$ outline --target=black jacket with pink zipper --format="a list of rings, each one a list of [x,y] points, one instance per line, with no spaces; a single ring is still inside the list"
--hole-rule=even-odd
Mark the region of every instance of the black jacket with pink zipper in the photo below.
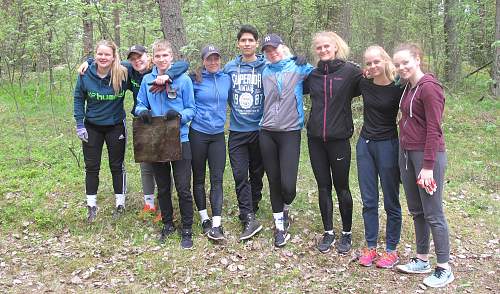
[[[428,169],[433,169],[436,156],[436,152],[441,152],[445,151],[445,145],[443,132],[441,126],[444,109],[445,99],[442,87],[433,75],[429,74],[425,74],[417,83],[413,88],[408,82],[403,93],[400,105],[402,116],[399,122],[400,136],[400,146],[403,150],[420,151],[424,151],[424,157],[423,168]]]
[[[353,98],[360,95],[359,88],[359,83],[362,77],[361,70],[355,65],[340,59],[335,59],[328,61],[319,61],[317,68],[312,71],[306,80],[304,86],[305,92],[310,92],[311,105],[311,109],[307,125],[307,131],[308,137],[320,138],[324,141],[343,139],[349,139],[353,134],[354,129],[352,115],[351,103]]]

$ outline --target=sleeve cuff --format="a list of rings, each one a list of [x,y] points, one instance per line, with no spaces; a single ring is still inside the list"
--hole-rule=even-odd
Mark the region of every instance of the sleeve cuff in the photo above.
[[[434,166],[434,161],[432,160],[425,160],[424,159],[422,168],[424,169],[433,170]]]

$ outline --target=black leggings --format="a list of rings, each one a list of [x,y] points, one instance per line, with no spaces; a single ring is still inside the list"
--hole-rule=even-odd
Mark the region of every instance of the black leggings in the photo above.
[[[273,213],[282,212],[284,204],[290,205],[293,201],[296,195],[296,184],[297,180],[300,151],[300,145],[301,135],[300,130],[284,132],[280,132],[261,130],[259,140],[264,166],[267,176],[269,182],[270,196]]]
[[[226,159],[226,151],[224,133],[214,134],[206,134],[195,130],[191,128],[189,133],[189,137],[192,153],[193,187],[193,194],[198,211],[206,209],[205,177],[206,171],[206,164],[208,160],[210,178],[210,201],[213,216],[221,216],[223,203],[223,177]]]
[[[337,195],[342,222],[343,230],[347,232],[351,231],[353,206],[352,197],[349,188],[349,174],[351,155],[351,149],[349,139],[324,142],[321,138],[314,138],[308,137],[308,143],[310,159],[313,171],[317,182],[319,193],[319,204],[325,231],[333,230],[333,212],[332,189],[332,181]]]
[[[126,174],[124,166],[124,159],[126,144],[126,131],[124,122],[116,125],[108,126],[100,126],[85,122],[85,126],[88,133],[88,143],[82,142],[86,174],[86,195],[96,195],[98,190],[99,182],[99,175],[103,145],[105,141],[108,151],[109,165],[111,171],[114,191],[115,194],[122,194],[126,193]]]

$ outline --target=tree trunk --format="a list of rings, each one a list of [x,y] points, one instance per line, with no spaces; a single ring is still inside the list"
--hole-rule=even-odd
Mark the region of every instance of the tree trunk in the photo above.
[[[116,5],[118,2],[118,0],[112,0],[113,4],[115,4],[115,8],[114,6],[113,11],[114,31],[114,41],[118,48],[121,44],[120,35],[120,11]]]
[[[174,55],[175,58],[180,58],[182,55],[180,51],[182,47],[187,45],[186,35],[185,28],[183,24],[182,10],[181,4],[181,0],[158,0],[160,8],[160,13],[161,19],[162,29],[165,39],[171,42]]]
[[[86,57],[91,56],[93,52],[93,23],[89,13],[88,14],[87,8],[89,8],[91,4],[91,0],[82,0],[86,7],[85,8],[82,15],[83,19],[83,56]]]
[[[500,44],[497,43],[500,41],[500,0],[496,0],[496,16],[495,20],[496,24],[495,43],[494,49],[495,47],[495,59],[493,65],[493,79],[494,77],[493,94],[497,100],[500,96]]]
[[[333,7],[329,9],[329,13],[331,21],[329,26],[331,30],[335,31],[338,35],[339,34],[348,44],[351,38],[351,19],[352,13],[350,0],[346,0],[341,2]]]
[[[444,73],[444,77],[446,81],[452,83],[456,82],[460,75],[461,66],[459,50],[458,45],[458,37],[456,16],[457,10],[457,0],[444,0],[444,24],[445,46]]]
[[[375,20],[376,24],[375,25],[375,39],[376,37],[375,43],[383,47],[385,47],[384,44],[384,21],[382,17],[376,17]]]

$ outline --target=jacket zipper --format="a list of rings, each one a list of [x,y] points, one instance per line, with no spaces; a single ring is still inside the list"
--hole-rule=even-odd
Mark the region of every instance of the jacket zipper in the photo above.
[[[323,141],[326,142],[326,121],[327,103],[327,75],[325,75],[324,78],[324,106],[323,123]]]

